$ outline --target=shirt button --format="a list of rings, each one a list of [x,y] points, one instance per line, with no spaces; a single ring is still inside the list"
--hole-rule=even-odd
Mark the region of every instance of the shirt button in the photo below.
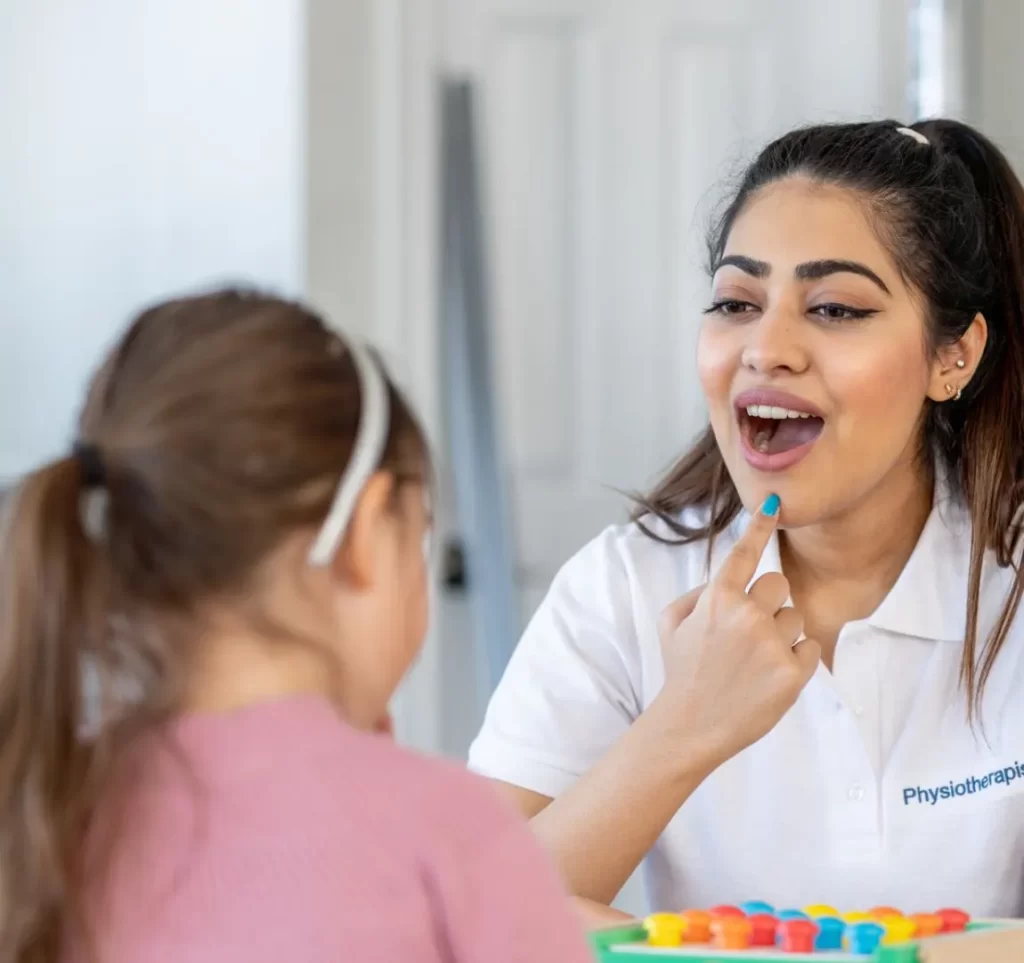
[[[853,786],[848,789],[848,793],[847,793],[849,801],[858,802],[864,799],[864,789],[860,786]]]
[[[860,705],[854,706],[854,714],[859,717],[863,715],[864,711],[864,707]]]

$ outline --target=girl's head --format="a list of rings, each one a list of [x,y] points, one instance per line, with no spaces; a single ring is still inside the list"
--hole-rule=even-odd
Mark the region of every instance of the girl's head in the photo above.
[[[52,958],[64,896],[73,890],[82,831],[103,773],[101,764],[117,741],[183,707],[226,708],[295,691],[324,692],[358,727],[373,728],[421,644],[427,620],[427,579],[422,548],[427,529],[428,456],[424,439],[410,411],[373,358],[350,349],[308,309],[274,298],[227,292],[166,303],[142,313],[113,352],[88,392],[75,452],[28,477],[6,505],[0,581],[0,865],[0,957],[22,961]],[[82,678],[95,683],[99,703],[87,707]]]
[[[749,167],[709,241],[714,300],[702,324],[697,363],[709,410],[711,426],[643,506],[665,517],[684,540],[715,536],[744,505],[756,505],[771,491],[782,496],[782,525],[791,528],[829,523],[869,503],[895,505],[936,470],[954,495],[966,500],[974,525],[964,674],[972,697],[976,696],[974,652],[981,559],[989,548],[1007,565],[1016,546],[1024,473],[1024,191],[1001,152],[977,131],[955,121],[939,120],[904,128],[892,122],[816,126],[791,132],[766,147]],[[708,525],[694,529],[678,524],[678,511],[694,504],[711,509]],[[998,632],[979,669],[982,684],[1002,639]],[[1020,594],[1019,584],[1004,615],[1012,615]]]

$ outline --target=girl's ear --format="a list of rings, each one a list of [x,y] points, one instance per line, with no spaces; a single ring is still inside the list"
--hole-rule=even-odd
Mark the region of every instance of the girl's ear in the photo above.
[[[380,545],[392,518],[392,497],[394,489],[394,479],[389,473],[377,472],[366,484],[356,504],[342,545],[333,562],[334,574],[359,591],[369,591],[376,585],[380,577],[381,567]]]

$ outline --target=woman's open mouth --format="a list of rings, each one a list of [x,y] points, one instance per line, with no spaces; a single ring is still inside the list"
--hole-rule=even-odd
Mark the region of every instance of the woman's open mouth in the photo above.
[[[790,467],[802,459],[810,450],[824,428],[824,419],[807,403],[793,396],[781,396],[774,392],[747,392],[736,398],[736,413],[745,456],[750,466],[761,471],[779,471]]]

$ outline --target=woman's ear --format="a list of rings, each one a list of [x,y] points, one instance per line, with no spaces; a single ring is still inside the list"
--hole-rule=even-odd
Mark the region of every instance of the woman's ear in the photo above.
[[[368,591],[376,585],[380,575],[381,554],[379,550],[389,526],[392,522],[392,500],[395,483],[393,478],[389,473],[378,472],[367,482],[354,508],[344,540],[333,561],[334,574],[358,591]]]
[[[987,343],[988,331],[986,319],[978,312],[962,337],[953,344],[940,346],[933,362],[927,395],[930,399],[939,403],[957,399],[973,378],[979,365]]]

